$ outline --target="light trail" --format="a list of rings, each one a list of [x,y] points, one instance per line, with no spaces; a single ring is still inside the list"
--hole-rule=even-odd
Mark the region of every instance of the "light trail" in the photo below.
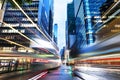
[[[55,46],[56,48],[56,50],[58,50],[57,47],[56,47],[54,42],[52,41],[54,40],[51,41],[45,34],[33,21],[24,11],[18,4],[15,0],[12,0],[15,4],[21,11],[28,19],[36,28],[37,30],[41,32],[41,35],[42,33],[44,37],[51,43],[53,43],[52,46]]]
[[[5,39],[0,37],[0,39],[8,42],[12,44],[14,44],[18,46],[24,47],[25,49],[29,49],[33,51],[34,51],[34,49],[24,46],[15,42]]]
[[[36,42],[26,36],[14,28],[8,24],[4,22],[1,22],[4,24],[19,34],[30,41],[36,43]]]
[[[46,39],[51,42],[51,41],[44,33],[33,21],[24,11],[18,4],[15,0],[12,0],[21,11],[28,19],[36,28],[37,30],[41,32]]]
[[[46,72],[43,72],[27,80],[37,80],[43,76],[48,73],[48,71],[44,71]]]

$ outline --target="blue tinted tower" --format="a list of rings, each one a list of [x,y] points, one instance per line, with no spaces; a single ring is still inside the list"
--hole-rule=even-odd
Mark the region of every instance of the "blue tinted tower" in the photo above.
[[[3,22],[4,22],[10,25],[16,30],[17,30],[29,38],[29,39],[25,38],[25,37],[22,36],[15,31],[11,29],[6,25],[3,24],[0,28],[0,37],[2,37],[2,38],[7,40],[8,39],[14,42],[22,45],[26,47],[31,47],[32,42],[31,44],[30,39],[38,38],[45,39],[45,38],[35,27],[27,18],[20,10],[16,8],[12,8],[11,4],[7,2],[6,5],[5,10],[5,14],[3,16]],[[52,35],[52,31],[50,30],[53,26],[52,27],[52,22],[50,22],[53,16],[53,0],[32,0],[31,4],[27,3],[23,3],[25,4],[21,6],[24,11],[33,21],[43,32],[51,41],[51,38],[49,34],[50,32]],[[4,49],[12,50],[12,49],[15,45],[18,49],[19,50],[24,51],[24,48],[23,48],[19,46],[17,46],[14,44],[9,43],[3,40],[0,40],[1,41],[0,46],[1,47],[5,47]],[[1,2],[0,0],[0,4],[5,2],[4,1],[5,0],[2,0]],[[56,47],[58,50],[58,47],[54,44],[53,43],[54,47]],[[3,7],[3,5],[0,5],[1,10]],[[50,27],[49,29],[49,24],[51,24]],[[51,14],[50,13],[51,10]],[[51,15],[51,17],[49,16]]]
[[[75,23],[74,10],[74,6],[73,1],[71,4],[70,2],[67,6],[67,28],[66,28],[68,31],[68,37],[67,35],[68,39],[68,49],[72,48],[73,44],[74,45],[76,38],[76,28]]]
[[[84,8],[84,12],[85,26],[86,30],[87,44],[91,44],[94,43],[95,39],[94,32],[97,27],[96,24],[100,24],[101,22],[100,8],[102,5],[106,0],[83,0]]]
[[[84,20],[85,16],[84,5],[83,0],[74,0],[74,8],[75,18],[76,32],[76,36],[77,40],[76,38],[76,44],[79,50],[82,48],[86,47],[87,45],[86,31],[85,22],[85,18]]]
[[[53,39],[57,45],[58,41],[58,24],[54,24],[53,31]]]

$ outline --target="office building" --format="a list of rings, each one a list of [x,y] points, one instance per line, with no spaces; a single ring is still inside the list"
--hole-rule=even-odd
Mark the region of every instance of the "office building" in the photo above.
[[[94,43],[96,39],[95,31],[100,27],[97,27],[101,24],[102,24],[100,9],[100,8],[105,1],[106,0],[73,0],[74,2],[75,18],[76,28],[76,32],[78,35],[77,37],[81,39],[78,39],[79,45],[78,44],[79,48],[83,48],[88,46]]]
[[[86,34],[87,36],[86,31],[85,23],[86,25],[85,21],[85,17],[84,4],[83,0],[74,0],[74,8],[75,18],[76,32],[76,38],[77,36],[76,44],[79,50],[82,48],[86,47],[87,45],[87,39]]]
[[[9,3],[6,4],[5,11],[3,18],[3,22],[1,27],[0,28],[0,45],[1,50],[12,51],[14,48],[17,51],[21,51],[23,52],[28,51],[33,51],[31,48],[33,47],[33,43],[36,43],[36,39],[41,39],[46,41],[51,40],[49,33],[52,33],[50,29],[51,29],[52,25],[52,22],[50,22],[52,18],[53,14],[53,7],[52,0],[47,0],[49,1],[43,0],[32,0],[32,2],[30,3],[23,3],[25,4],[21,6],[25,13],[24,14],[20,9],[16,8],[12,8],[11,4]],[[58,49],[56,45],[54,44],[52,45]],[[33,21],[30,21],[29,16],[31,19]],[[29,15],[26,18],[26,15],[25,14]],[[42,31],[43,33],[40,32]],[[30,49],[28,48],[31,47]],[[46,38],[47,36],[47,40]]]
[[[58,24],[54,24],[53,31],[53,39],[56,44],[58,43]]]
[[[119,11],[120,7],[119,4],[120,6],[120,1],[118,0],[110,0],[112,1],[107,0],[103,5],[102,7],[101,5],[101,13],[103,24],[99,25],[100,28],[96,31],[97,37],[97,41],[100,41],[108,39],[113,37],[114,36],[118,35],[120,31],[120,21],[119,23],[120,19],[120,9]]]
[[[87,40],[87,44],[91,44],[94,43],[95,39],[94,33],[98,27],[96,27],[102,23],[101,18],[100,12],[100,8],[105,1],[106,0],[83,0],[85,15],[84,13],[85,24],[86,32]]]
[[[73,1],[71,4],[70,2],[67,6],[67,26],[66,24],[67,28],[65,29],[68,29],[68,36],[67,37],[68,41],[67,44],[68,42],[67,46],[68,44],[68,49],[70,49],[73,45],[75,43],[76,37],[76,29],[75,24],[74,20],[75,22],[74,11],[74,6]]]

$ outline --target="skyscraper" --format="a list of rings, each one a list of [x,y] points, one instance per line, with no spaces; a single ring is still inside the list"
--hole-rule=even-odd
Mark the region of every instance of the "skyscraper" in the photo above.
[[[0,27],[0,31],[1,35],[0,36],[1,44],[0,42],[2,49],[8,50],[12,50],[14,47],[18,50],[16,51],[26,51],[27,47],[31,47],[32,43],[36,43],[36,39],[42,39],[46,41],[51,40],[51,36],[50,38],[49,33],[53,33],[49,31],[49,21],[51,25],[50,25],[52,28],[52,22],[50,22],[50,18],[51,20],[52,18],[53,13],[50,14],[50,10],[51,12],[53,8],[52,0],[47,0],[49,1],[43,0],[33,0],[30,4],[28,3],[23,3],[25,4],[21,6],[22,8],[23,9],[21,10],[17,8],[12,8],[11,4],[9,3],[7,3],[6,7],[3,21],[3,25]],[[51,44],[56,48],[58,47],[54,44]],[[24,14],[22,11],[22,10],[25,12]],[[28,17],[26,15],[27,13]],[[51,15],[51,17],[48,16]],[[30,17],[31,19],[31,20],[29,19]],[[11,43],[12,41],[12,45]],[[48,4],[50,5],[47,5]]]
[[[74,32],[74,34],[73,33],[71,34],[74,35],[74,36],[74,38],[72,37],[72,39],[67,40],[69,41],[71,40],[75,39],[73,40],[75,41],[70,41],[73,42],[74,42],[72,46],[71,51],[73,51],[72,53],[75,55],[74,53],[78,53],[78,55],[81,51],[81,49],[85,48],[90,45],[94,43],[96,39],[95,38],[96,35],[95,34],[96,30],[98,29],[100,24],[102,24],[100,9],[100,8],[105,1],[106,0],[73,0],[73,2],[69,5],[71,5],[71,9],[69,6],[68,9],[68,14],[67,14],[69,18],[68,17],[68,23],[69,25],[71,21],[72,22],[74,23],[74,27],[72,24],[71,32],[73,32]],[[70,27],[68,24],[68,32]],[[69,15],[70,11],[71,13],[69,17]],[[73,20],[71,19],[70,19],[72,16]],[[68,35],[70,35],[69,33]]]
[[[101,17],[100,12],[100,8],[105,1],[106,0],[83,0],[85,14],[84,15],[85,22],[86,32],[87,40],[87,44],[90,44],[94,43],[95,39],[94,34],[95,28],[96,28],[98,27],[94,25],[96,25],[97,22],[97,24],[101,23]]]
[[[97,35],[97,40],[99,41],[110,38],[118,34],[119,34],[120,30],[120,21],[119,23],[120,17],[119,18],[120,14],[120,9],[119,11],[120,7],[119,4],[120,6],[120,1],[118,0],[110,0],[112,1],[107,0],[106,1],[101,7],[101,14],[103,23],[100,25],[98,26],[101,28],[97,29],[96,33]]]
[[[68,39],[68,43],[67,46],[68,44],[68,48],[71,48],[74,43],[76,39],[75,37],[76,37],[75,33],[76,35],[76,31],[74,19],[75,19],[74,14],[74,6],[73,1],[71,4],[70,2],[67,6],[67,27],[69,27],[65,29],[68,29],[68,37],[67,35]]]
[[[40,6],[39,7],[39,11],[38,18],[39,22],[38,23],[41,27],[45,29],[45,32],[51,36],[52,37],[53,21],[53,13],[54,15],[53,11],[53,7],[54,1],[52,0],[41,0],[40,2],[39,0],[39,5],[42,5]]]
[[[84,5],[83,0],[74,0],[74,6],[75,12],[74,10],[75,15],[75,19],[76,31],[76,35],[77,39],[76,41],[76,45],[80,51],[81,47],[82,48],[86,47],[87,45],[86,30],[85,23],[85,16]]]
[[[57,45],[58,42],[58,25],[56,24],[54,24],[53,31],[53,39]]]
[[[81,44],[79,40],[81,40],[79,39],[83,37],[79,36],[78,32],[79,30],[78,31],[78,26],[76,26],[76,22],[75,24],[77,17],[76,19],[75,13],[75,9],[74,5],[77,5],[73,3],[75,2],[73,0],[73,2],[67,5],[67,13],[68,11],[67,16],[67,21],[68,25],[67,25],[66,29],[68,29],[68,35],[66,35],[68,38],[69,39],[65,38],[69,41],[65,43],[68,43],[68,47],[66,48],[70,49],[70,55],[71,57],[75,57],[79,54],[80,46]]]
[[[120,35],[119,37],[120,33],[120,9],[119,11],[120,7],[120,0],[107,0],[101,5],[100,9],[101,13],[100,11],[101,14],[102,22],[101,24],[97,26],[96,31],[96,38],[97,38],[95,43],[92,45],[80,51],[82,51],[82,52],[87,54],[90,55],[92,54],[90,53],[94,53],[91,55],[93,56],[105,54],[107,55],[108,53],[108,55],[112,53],[113,54],[115,54],[120,51],[119,46],[120,46],[119,43],[120,40],[119,39]]]
[[[80,45],[78,46],[81,48],[87,47],[87,45],[89,45],[95,42],[95,32],[98,28],[98,25],[102,24],[101,17],[100,8],[105,1],[106,0],[74,0],[75,17],[76,19],[75,18],[76,23],[75,21],[76,25],[76,32],[78,35],[77,37],[81,39],[77,39],[80,41],[78,41]]]

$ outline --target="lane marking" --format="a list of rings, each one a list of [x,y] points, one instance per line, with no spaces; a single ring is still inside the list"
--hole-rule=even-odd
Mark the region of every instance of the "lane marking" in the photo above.
[[[36,80],[40,78],[46,74],[48,73],[48,71],[44,71],[46,72],[43,72],[27,80]]]

